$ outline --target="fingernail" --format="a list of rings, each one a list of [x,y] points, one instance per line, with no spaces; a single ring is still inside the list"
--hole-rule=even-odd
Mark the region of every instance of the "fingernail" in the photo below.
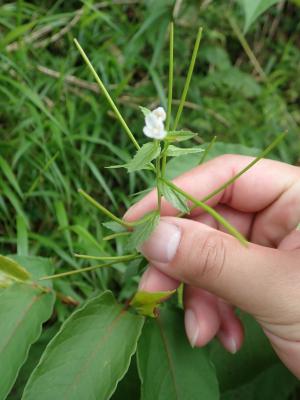
[[[192,348],[194,348],[199,336],[200,331],[199,330],[199,325],[195,314],[192,310],[188,309],[185,312],[185,327],[187,336],[190,343]]]
[[[234,338],[229,338],[227,344],[227,348],[230,353],[235,354],[237,351],[237,346],[236,342]]]
[[[174,257],[176,253],[181,237],[181,232],[179,228],[175,225],[164,221],[161,221],[152,234],[148,240],[142,245],[140,249],[144,256],[149,259],[155,261],[163,263],[167,263],[171,261]]]
[[[146,288],[148,280],[149,272],[149,270],[150,272],[149,267],[144,273],[139,283],[139,291],[143,291]]]

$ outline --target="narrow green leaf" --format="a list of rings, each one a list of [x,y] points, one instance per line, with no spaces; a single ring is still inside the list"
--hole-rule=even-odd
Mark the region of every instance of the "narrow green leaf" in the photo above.
[[[155,211],[148,214],[150,216],[144,222],[136,226],[133,231],[129,238],[128,243],[128,249],[134,249],[138,248],[141,244],[149,238],[151,234],[158,224],[159,222],[160,217],[159,212]]]
[[[168,133],[165,139],[166,140],[172,142],[179,142],[191,139],[199,134],[190,131],[180,130],[178,131],[168,131]]]
[[[192,154],[199,153],[203,152],[205,150],[201,147],[185,148],[180,148],[173,145],[168,146],[167,155],[169,157],[175,157],[184,155],[188,154]]]
[[[0,157],[0,171],[1,169],[4,175],[10,183],[11,185],[15,190],[17,194],[21,197],[23,196],[23,194],[16,177],[11,168],[5,159],[1,156]]]
[[[69,229],[69,225],[67,213],[64,205],[62,201],[57,201],[54,203],[56,215],[60,229],[62,230],[68,244],[69,249],[72,253],[73,251],[72,241]]]
[[[141,400],[164,400],[168,399],[185,400],[203,399],[212,400],[219,400],[218,380],[217,382],[214,368],[209,359],[206,349],[193,349],[190,345],[185,335],[182,314],[179,310],[174,311],[166,309],[161,311],[158,319],[148,319],[144,326],[143,333],[139,341],[137,354],[139,374],[142,382],[141,393]]]
[[[144,115],[146,117],[150,112],[151,114],[151,110],[149,110],[149,109],[145,107],[139,106],[139,107],[141,111]]]
[[[136,349],[137,341],[140,335],[144,320],[141,316],[134,315],[127,311],[120,305],[118,305],[110,292],[105,292],[89,300],[84,306],[71,315],[54,338],[47,347],[37,367],[31,376],[24,390],[22,400],[34,400],[38,399],[49,400],[58,399],[87,400],[108,400],[116,388],[118,382],[124,375],[129,368],[130,360]]]
[[[8,257],[0,255],[0,271],[8,276],[18,280],[25,281],[29,279],[30,275],[26,269],[24,268],[17,262]]]
[[[160,152],[160,146],[158,141],[152,141],[143,145],[136,153],[132,160],[126,165],[128,172],[138,171],[139,170],[143,169],[154,159],[159,156]]]
[[[145,316],[154,317],[158,316],[158,308],[159,304],[166,300],[173,294],[177,291],[175,289],[170,291],[151,292],[139,291],[137,292],[131,301],[130,304],[138,313]]]
[[[2,291],[0,295],[0,360],[0,374],[1,378],[0,393],[0,398],[5,399],[11,388],[17,376],[19,370],[27,358],[31,344],[35,342],[41,333],[42,325],[51,315],[54,299],[53,293],[49,292],[43,292],[39,289],[32,286],[19,283],[17,283]]]
[[[163,181],[159,181],[159,183],[160,191],[164,198],[177,209],[185,213],[189,213],[190,211],[186,198],[182,195],[174,190],[170,186],[166,185]]]
[[[108,221],[101,224],[104,226],[108,229],[116,233],[122,232],[126,232],[128,230],[125,227],[114,221]]]
[[[240,0],[240,2],[245,14],[244,33],[246,33],[253,22],[264,12],[273,5],[279,2],[281,0]]]

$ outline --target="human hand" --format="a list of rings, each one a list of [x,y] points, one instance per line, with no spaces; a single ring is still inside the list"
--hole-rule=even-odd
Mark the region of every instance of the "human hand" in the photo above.
[[[223,227],[200,209],[194,209],[188,218],[176,218],[177,211],[163,199],[161,213],[162,217],[160,223],[151,236],[142,246],[141,251],[149,261],[149,265],[140,282],[140,289],[147,291],[160,291],[176,289],[181,281],[186,284],[184,293],[185,325],[187,334],[192,346],[203,346],[216,335],[227,350],[234,353],[240,348],[243,340],[243,328],[241,322],[234,313],[234,305],[253,315],[260,324],[278,355],[285,364],[300,379],[300,232],[296,228],[300,220],[300,168],[269,160],[262,160],[243,175],[233,184],[206,203],[213,207],[243,234],[250,242],[246,248],[233,237],[223,231]],[[248,157],[233,155],[226,155],[214,159],[175,179],[176,185],[200,200],[244,168],[252,159]],[[136,220],[157,207],[157,195],[155,190],[128,210],[124,218],[129,221]]]

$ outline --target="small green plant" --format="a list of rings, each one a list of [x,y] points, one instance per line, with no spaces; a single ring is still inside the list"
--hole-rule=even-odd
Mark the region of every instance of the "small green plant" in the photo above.
[[[219,386],[216,372],[206,349],[192,349],[188,343],[183,330],[182,313],[174,297],[170,305],[158,311],[159,304],[171,296],[174,292],[162,292],[152,293],[138,292],[123,303],[118,303],[110,290],[93,296],[66,320],[45,349],[38,364],[29,377],[23,395],[22,400],[53,399],[110,399],[126,372],[140,376],[142,399],[193,399],[200,398],[212,400],[219,398]],[[43,259],[17,256],[0,258],[0,284],[6,288],[1,294],[0,306],[2,313],[13,313],[10,324],[6,324],[4,317],[0,322],[3,352],[0,367],[1,375],[0,398],[6,398],[20,368],[27,356],[30,345],[40,336],[42,323],[48,320],[52,312],[55,296],[51,281],[72,275],[93,271],[99,268],[108,268],[121,262],[136,262],[138,268],[143,258],[136,249],[149,237],[159,222],[162,197],[178,210],[178,216],[187,215],[195,207],[201,208],[221,224],[243,245],[247,245],[246,239],[227,221],[212,208],[207,205],[207,201],[230,185],[269,152],[283,139],[284,135],[280,135],[257,157],[235,176],[201,200],[195,198],[166,178],[167,159],[187,154],[202,153],[202,162],[215,141],[206,147],[181,147],[177,145],[195,137],[197,133],[179,129],[180,119],[187,96],[201,40],[202,28],[198,31],[184,87],[177,111],[173,118],[172,109],[174,29],[172,22],[170,28],[168,101],[166,113],[162,106],[152,110],[141,107],[145,124],[143,132],[150,140],[141,146],[122,116],[116,105],[77,40],[75,44],[95,78],[117,119],[136,148],[136,154],[126,163],[111,168],[126,168],[128,173],[147,170],[154,174],[157,193],[157,209],[147,214],[137,221],[128,222],[115,215],[83,190],[79,188],[79,194],[110,220],[102,224],[112,232],[103,239],[108,240],[126,240],[127,253],[117,256],[95,256],[87,254],[75,254],[79,259],[98,260],[100,264],[53,275],[51,263]],[[215,352],[217,363],[220,352]],[[21,325],[24,331],[16,330]]]

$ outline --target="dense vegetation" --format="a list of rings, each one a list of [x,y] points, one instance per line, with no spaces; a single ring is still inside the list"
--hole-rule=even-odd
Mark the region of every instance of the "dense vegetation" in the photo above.
[[[96,255],[124,254],[124,243],[120,240],[115,243],[101,240],[109,233],[102,223],[106,220],[78,194],[78,188],[82,188],[120,217],[135,200],[134,194],[153,185],[153,178],[146,170],[128,175],[123,170],[104,168],[110,165],[128,162],[134,149],[93,80],[72,40],[77,38],[118,105],[140,143],[147,142],[142,134],[143,118],[138,106],[154,108],[160,104],[166,108],[168,77],[168,27],[172,16],[175,22],[174,106],[178,106],[198,26],[203,26],[202,42],[180,127],[200,133],[192,144],[205,144],[217,135],[217,142],[208,157],[224,153],[259,154],[280,132],[287,131],[287,137],[269,156],[294,164],[298,162],[300,151],[299,129],[300,57],[299,39],[300,25],[300,9],[297,2],[277,2],[245,29],[245,2],[156,0],[142,1],[27,1],[20,0],[0,4],[0,253],[4,255],[17,253],[20,257],[35,256],[51,257],[52,265],[43,259],[44,274],[67,271],[88,265],[73,256],[74,252]],[[277,360],[257,327],[247,316],[243,316],[249,329],[245,348],[234,358],[221,352],[216,343],[209,349],[216,364],[223,399],[296,399],[296,381]],[[107,289],[112,290],[120,302],[129,299],[135,292],[141,268],[133,261],[129,268],[127,263],[120,263],[111,268],[53,281],[56,297],[54,312],[44,327],[43,334],[34,346],[9,398],[19,399],[25,383],[45,346],[77,305]],[[136,366],[132,363],[127,381],[123,381],[114,398],[134,398],[139,393]],[[168,175],[172,177],[196,164],[200,157],[196,155],[169,165]],[[43,275],[36,266],[21,264],[38,276]],[[216,398],[214,393],[203,391],[203,399]],[[275,379],[283,391],[272,391]],[[133,321],[130,328],[140,330],[139,321]],[[169,319],[175,324],[179,316],[170,315]],[[104,303],[113,308],[111,299],[107,298]],[[199,368],[204,353],[199,352]],[[144,335],[144,347],[150,338]],[[187,359],[194,360],[187,349]],[[144,398],[148,400],[147,391],[144,387]],[[43,321],[49,318],[46,311]]]

